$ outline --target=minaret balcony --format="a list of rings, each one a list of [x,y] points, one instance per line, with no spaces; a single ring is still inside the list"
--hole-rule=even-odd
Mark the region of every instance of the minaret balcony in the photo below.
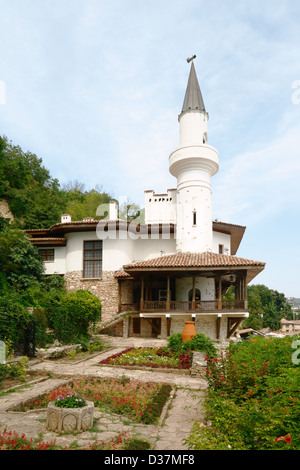
[[[217,150],[212,146],[205,144],[191,145],[177,148],[169,155],[169,170],[172,175],[176,177],[184,171],[189,170],[197,171],[198,170],[207,171],[212,176],[218,172],[219,168],[219,155]]]

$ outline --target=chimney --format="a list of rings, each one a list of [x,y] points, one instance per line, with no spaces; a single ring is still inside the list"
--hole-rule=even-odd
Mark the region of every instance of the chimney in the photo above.
[[[67,223],[71,222],[71,215],[69,214],[62,214],[61,217],[61,223]]]
[[[118,203],[115,201],[110,201],[109,204],[109,220],[117,220],[118,218]]]

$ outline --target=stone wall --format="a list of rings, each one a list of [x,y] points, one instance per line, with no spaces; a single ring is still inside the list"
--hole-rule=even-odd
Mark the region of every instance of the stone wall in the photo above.
[[[196,316],[195,321],[195,327],[198,335],[201,333],[213,340],[217,340],[217,315],[211,316]],[[181,316],[179,315],[175,317],[171,317],[171,334],[179,332],[182,333],[183,329],[185,325],[185,321],[191,321],[191,318],[187,320],[187,316]],[[227,331],[227,318],[221,318],[220,335],[220,340],[226,339]]]
[[[139,285],[136,281],[130,280],[119,280],[120,302],[120,312],[134,312],[139,310],[140,303],[140,289]]]
[[[206,372],[207,362],[206,358],[207,354],[204,352],[193,352],[192,355],[192,363],[191,370],[190,372],[192,377],[199,377],[205,379],[206,379]]]
[[[118,305],[119,297],[118,293],[119,289],[117,280],[114,276],[114,272],[109,271],[103,272],[102,279],[86,279],[82,278],[82,271],[74,271],[65,274],[66,286],[67,290],[75,290],[84,289],[88,290],[99,298],[102,304],[102,308],[101,321],[105,323],[113,319],[114,315],[118,314]]]

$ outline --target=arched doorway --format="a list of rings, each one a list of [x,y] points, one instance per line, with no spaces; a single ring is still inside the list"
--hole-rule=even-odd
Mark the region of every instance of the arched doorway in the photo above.
[[[195,291],[195,299],[196,303],[197,301],[201,301],[201,294],[200,290],[196,288]],[[190,289],[188,293],[188,301],[191,302],[193,301],[193,289]]]

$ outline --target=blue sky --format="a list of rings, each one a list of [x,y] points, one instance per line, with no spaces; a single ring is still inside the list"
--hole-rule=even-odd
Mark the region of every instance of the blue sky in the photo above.
[[[300,216],[300,4],[298,0],[210,0],[149,0],[145,2],[134,0],[0,0],[0,135],[5,135],[15,144],[36,154],[55,177],[62,183],[72,180],[82,181],[88,190],[98,185],[115,197],[124,197],[143,205],[145,188],[163,192],[177,185],[168,170],[168,158],[179,142],[179,128],[177,117],[181,110],[189,72],[186,57],[196,54],[195,65],[206,108],[210,115],[208,139],[210,144],[218,149],[220,157],[220,171],[213,179],[213,219],[248,226],[238,256],[267,262],[266,270],[254,280],[289,296],[300,297]]]

